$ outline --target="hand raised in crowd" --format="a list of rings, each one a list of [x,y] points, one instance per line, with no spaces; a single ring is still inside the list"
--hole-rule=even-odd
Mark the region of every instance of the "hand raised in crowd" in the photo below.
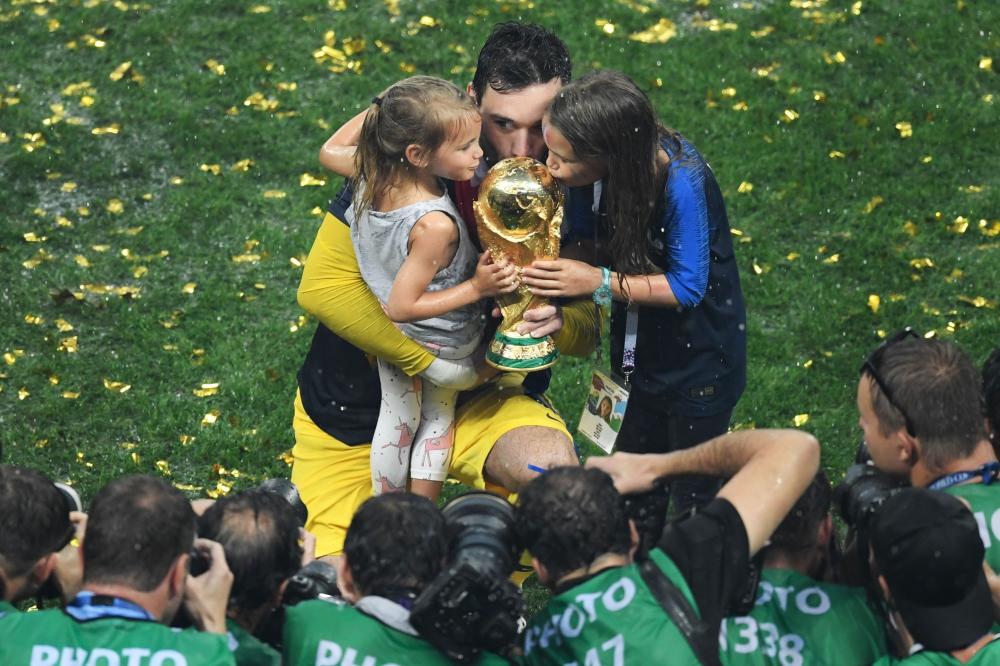
[[[207,539],[196,538],[193,548],[210,562],[209,568],[200,576],[187,576],[184,598],[184,605],[198,628],[204,632],[226,634],[226,612],[233,580],[233,575],[228,566],[222,546],[216,542]]]
[[[75,597],[82,587],[83,569],[79,549],[86,530],[87,514],[73,510],[70,514],[70,520],[75,529],[74,537],[57,555],[56,565],[54,571],[64,603],[68,603]]]
[[[584,466],[591,469],[599,469],[611,476],[619,493],[624,495],[652,490],[658,478],[657,474],[650,462],[648,455],[622,452],[617,452],[607,457],[589,457]]]

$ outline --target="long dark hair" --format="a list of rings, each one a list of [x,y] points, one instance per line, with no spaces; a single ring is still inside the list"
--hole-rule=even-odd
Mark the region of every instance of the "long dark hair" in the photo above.
[[[610,252],[613,266],[620,275],[629,274],[635,275],[659,272],[661,268],[651,258],[650,224],[662,209],[666,170],[657,166],[657,156],[661,138],[669,139],[674,159],[680,154],[680,135],[659,123],[649,98],[629,76],[613,70],[602,70],[590,73],[562,88],[548,109],[549,123],[561,132],[570,144],[577,159],[598,162],[606,172],[603,195],[610,234]]]
[[[355,156],[355,215],[359,216],[373,205],[377,198],[383,195],[413,168],[406,156],[406,148],[411,144],[419,145],[431,154],[455,133],[460,124],[478,116],[478,110],[467,93],[449,82],[431,76],[415,76],[395,83],[374,99],[364,120]]]

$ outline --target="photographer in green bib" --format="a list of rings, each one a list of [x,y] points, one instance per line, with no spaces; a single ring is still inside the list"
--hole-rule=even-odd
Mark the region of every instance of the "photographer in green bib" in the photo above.
[[[9,465],[0,465],[0,617],[18,612],[14,604],[35,597],[60,597],[68,602],[79,590],[81,574],[77,547],[72,543],[78,529],[86,520],[86,515],[72,509],[64,494],[51,480],[31,469]]]
[[[1000,485],[997,481],[1000,465],[987,431],[982,376],[969,355],[956,344],[944,340],[923,338],[911,329],[905,329],[874,350],[863,364],[857,390],[859,422],[872,463],[879,472],[909,482],[911,486],[938,490],[962,498],[970,505],[987,552],[986,561],[996,571],[1000,571]]]
[[[0,619],[0,665],[65,666],[84,664],[112,664],[178,666],[219,666],[235,664],[226,639],[225,613],[232,577],[219,544],[195,538],[195,513],[182,494],[164,481],[144,476],[127,476],[107,484],[93,500],[82,544],[83,589],[64,609],[7,615]],[[201,630],[175,631],[167,626],[182,604]],[[193,548],[210,563],[206,572],[195,578],[188,574],[189,554]]]
[[[660,454],[617,453],[609,457],[590,457],[585,469],[566,467],[550,470],[529,483],[520,493],[515,523],[521,545],[529,551],[539,581],[553,592],[545,608],[531,620],[522,636],[524,664],[649,664],[706,665],[719,664],[719,623],[739,605],[749,586],[750,557],[760,549],[817,473],[820,446],[812,436],[798,430],[758,430],[731,432],[691,448]],[[698,512],[668,524],[649,554],[635,558],[640,536],[626,512],[624,495],[645,492],[677,475],[698,474],[729,479],[714,499]]]
[[[865,589],[827,582],[836,552],[836,537],[830,512],[832,491],[826,475],[821,471],[779,526],[763,551],[763,565],[753,610],[746,616],[727,618],[723,624],[720,639],[722,663],[728,666],[867,666],[888,652],[882,618],[870,605]]]
[[[408,493],[392,493],[371,498],[362,504],[353,517],[346,534],[343,554],[338,562],[338,585],[343,598],[305,601],[287,609],[284,627],[283,656],[286,666],[386,665],[403,663],[412,666],[452,664],[452,660],[419,633],[411,622],[411,612],[420,596],[444,570],[448,556],[449,540],[443,513],[428,499]],[[467,662],[482,665],[507,663],[491,653],[481,653]]]

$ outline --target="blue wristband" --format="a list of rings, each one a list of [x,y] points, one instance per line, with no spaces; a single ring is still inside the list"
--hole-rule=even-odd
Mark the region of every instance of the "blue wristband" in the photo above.
[[[593,301],[598,305],[602,307],[606,307],[610,305],[612,300],[612,294],[610,282],[611,272],[609,268],[605,267],[600,267],[602,271],[602,284],[593,292],[592,297]]]

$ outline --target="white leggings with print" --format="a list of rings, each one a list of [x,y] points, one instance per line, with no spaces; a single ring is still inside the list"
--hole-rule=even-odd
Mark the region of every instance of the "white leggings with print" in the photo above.
[[[425,379],[409,376],[395,365],[378,358],[378,365],[382,394],[381,409],[372,442],[370,462],[373,491],[375,495],[405,491],[408,478],[443,482],[447,478],[455,435],[455,405],[458,391],[438,386]],[[477,341],[459,348],[437,348],[428,350],[441,358],[461,359],[470,355],[477,346]]]

